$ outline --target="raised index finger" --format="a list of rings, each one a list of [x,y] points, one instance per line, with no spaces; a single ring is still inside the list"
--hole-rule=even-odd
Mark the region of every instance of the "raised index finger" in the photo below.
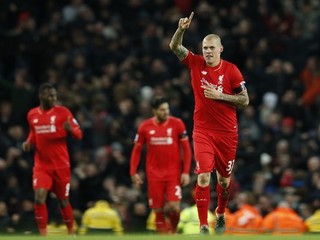
[[[190,21],[191,21],[194,15],[194,11],[193,13],[192,11],[188,19]]]

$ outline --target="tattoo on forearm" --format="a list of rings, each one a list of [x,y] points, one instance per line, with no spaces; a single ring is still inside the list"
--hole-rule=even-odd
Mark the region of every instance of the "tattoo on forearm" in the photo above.
[[[182,45],[183,35],[185,31],[178,29],[173,36],[170,43],[170,46],[175,55],[180,59],[182,59],[186,57],[188,53],[188,50]]]
[[[178,29],[177,29],[173,36],[171,41],[173,46],[175,47],[179,47],[177,46],[182,45],[183,36],[185,31]]]
[[[179,46],[174,52],[179,59],[185,58],[188,52],[188,51],[185,47],[181,46]]]
[[[244,106],[248,105],[249,101],[247,94],[230,95],[221,93],[220,96],[221,100],[226,101],[236,106]]]

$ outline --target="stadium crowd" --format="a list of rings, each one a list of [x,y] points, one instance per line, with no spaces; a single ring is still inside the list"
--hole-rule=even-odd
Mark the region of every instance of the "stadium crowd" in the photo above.
[[[250,98],[250,105],[239,111],[239,143],[238,156],[234,172],[234,187],[229,208],[232,213],[239,209],[239,194],[249,192],[253,194],[254,206],[262,217],[273,211],[278,204],[283,202],[304,220],[311,216],[320,206],[320,13],[320,2],[315,0],[242,0],[238,1],[180,0],[59,0],[7,0],[1,1],[0,14],[0,226],[0,233],[34,231],[33,196],[31,176],[33,163],[32,155],[21,152],[21,147],[28,130],[26,114],[29,109],[37,104],[37,87],[44,82],[49,82],[56,86],[61,103],[71,109],[85,134],[80,142],[69,141],[73,175],[71,183],[70,201],[74,209],[74,214],[80,226],[82,214],[98,200],[107,200],[119,214],[125,232],[146,231],[146,221],[150,211],[146,201],[146,189],[132,188],[129,172],[129,160],[135,132],[140,122],[152,115],[149,100],[156,95],[170,98],[171,114],[183,119],[190,135],[192,128],[192,117],[193,101],[188,70],[184,68],[170,51],[168,46],[178,19],[195,11],[195,16],[183,43],[191,50],[200,53],[201,48],[198,44],[207,33],[216,32],[222,37],[222,44],[226,47],[221,57],[236,64],[244,75]],[[193,205],[192,195],[195,179],[194,175],[193,183],[183,190],[182,208]],[[52,194],[48,200],[51,222],[60,220]],[[212,211],[217,196],[212,195]]]

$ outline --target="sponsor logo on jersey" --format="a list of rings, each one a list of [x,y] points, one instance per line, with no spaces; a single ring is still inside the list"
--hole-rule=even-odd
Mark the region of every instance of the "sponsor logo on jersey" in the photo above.
[[[151,145],[169,145],[173,144],[173,140],[172,135],[173,129],[168,127],[166,131],[167,135],[166,137],[151,137],[150,142]],[[151,134],[151,131],[154,131],[153,134],[154,132],[155,134],[155,130],[152,130],[148,132]]]
[[[35,133],[38,134],[52,133],[56,132],[56,126],[54,125],[42,125],[38,126],[35,126]]]
[[[169,145],[173,144],[173,138],[171,137],[151,137],[150,142],[151,145]]]
[[[56,125],[56,116],[54,115],[55,116],[50,116],[49,125],[36,125],[34,126],[36,135],[37,134],[40,134],[55,133],[57,130],[55,123]],[[33,121],[34,124],[37,124],[39,121],[39,119],[35,118]]]

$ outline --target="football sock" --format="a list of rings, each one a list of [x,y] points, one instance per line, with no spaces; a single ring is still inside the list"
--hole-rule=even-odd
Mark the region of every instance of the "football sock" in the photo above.
[[[47,235],[47,229],[48,215],[47,208],[46,204],[34,204],[34,209],[35,217],[39,232],[40,232],[40,235],[45,236]]]
[[[218,206],[216,212],[219,214],[223,214],[225,211],[225,207],[226,209],[229,200],[231,189],[232,182],[230,180],[229,186],[228,184],[227,188],[222,188],[222,186],[221,185],[217,183],[216,188],[217,193],[218,197]]]
[[[180,211],[176,212],[177,211],[171,211],[170,214],[171,231],[172,233],[176,233],[177,231],[177,226],[179,222],[180,218]]]
[[[69,204],[64,208],[60,208],[60,212],[62,216],[64,222],[68,230],[69,235],[74,233],[73,224],[73,215],[72,208],[70,204]]]
[[[198,212],[198,214],[200,222],[200,226],[204,225],[208,225],[208,212],[210,201],[210,191],[209,186],[204,187],[200,187],[197,183],[196,187],[195,196],[195,200]]]
[[[165,213],[163,212],[155,212],[155,216],[156,230],[158,233],[165,233],[167,231],[166,226],[165,217]]]

